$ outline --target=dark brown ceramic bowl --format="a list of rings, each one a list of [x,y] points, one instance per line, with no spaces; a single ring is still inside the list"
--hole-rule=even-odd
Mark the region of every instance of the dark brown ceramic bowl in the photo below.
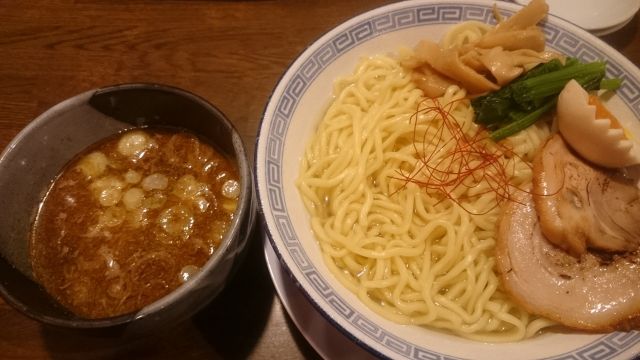
[[[202,98],[177,88],[151,84],[125,84],[88,91],[59,103],[35,119],[13,139],[0,156],[0,207],[2,211],[0,218],[0,293],[7,302],[26,315],[48,324],[71,328],[101,328],[122,327],[130,334],[143,334],[152,329],[161,328],[189,317],[205,305],[220,292],[240,261],[255,218],[255,211],[251,170],[241,138],[233,126],[221,112]],[[207,139],[238,164],[242,187],[238,206],[232,224],[219,249],[209,260],[197,275],[168,295],[136,312],[112,318],[92,320],[77,317],[60,306],[33,279],[28,250],[30,231],[36,210],[52,180],[72,157],[96,141],[128,128],[149,125],[163,125],[185,128]]]

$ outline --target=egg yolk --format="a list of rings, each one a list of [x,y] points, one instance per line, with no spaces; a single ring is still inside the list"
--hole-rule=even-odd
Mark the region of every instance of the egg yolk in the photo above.
[[[589,94],[588,104],[594,106],[596,110],[595,117],[597,119],[610,119],[612,128],[622,128],[622,126],[614,115],[606,108],[597,95]]]
[[[597,119],[602,119],[606,118],[610,119],[611,123],[611,128],[619,128],[623,129],[624,136],[630,140],[634,138],[632,134],[628,130],[622,126],[618,120],[606,107],[601,101],[597,95],[589,95],[588,104],[594,106],[596,110],[595,115]]]

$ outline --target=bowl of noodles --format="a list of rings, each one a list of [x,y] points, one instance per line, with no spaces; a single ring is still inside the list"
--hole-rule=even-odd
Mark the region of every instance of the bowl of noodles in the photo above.
[[[475,127],[471,100],[475,85],[447,84],[439,94],[429,97],[408,69],[422,39],[440,44],[442,49],[475,41],[474,37],[517,13],[523,7],[509,3],[481,1],[404,1],[375,9],[344,22],[310,45],[291,65],[275,89],[263,116],[256,151],[256,179],[259,202],[269,240],[285,269],[317,310],[354,342],[379,358],[491,359],[496,357],[525,359],[596,358],[602,359],[629,358],[640,351],[640,334],[631,328],[624,331],[583,331],[561,326],[554,320],[527,311],[504,290],[496,259],[496,232],[505,203],[517,201],[506,188],[527,189],[531,182],[530,164],[535,153],[555,131],[552,119],[539,122],[509,139],[508,151],[500,152],[494,147],[483,144],[478,168],[486,169],[506,158],[500,173],[509,172],[508,181],[495,180],[498,173],[470,172],[464,181],[458,180],[466,160],[482,140],[465,135],[465,146],[459,145],[459,135]],[[607,75],[624,80],[622,84],[606,104],[629,117],[640,118],[640,70],[611,47],[574,25],[550,15],[538,22],[545,39],[545,51],[585,61],[606,60]],[[433,161],[447,166],[420,178]],[[423,119],[438,119],[435,126],[420,124]]]

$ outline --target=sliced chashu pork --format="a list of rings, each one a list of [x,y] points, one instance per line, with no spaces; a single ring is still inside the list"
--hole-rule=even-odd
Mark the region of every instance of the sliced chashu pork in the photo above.
[[[633,180],[624,178],[620,173],[611,170],[595,167],[575,155],[566,145],[561,136],[556,133],[544,146],[534,160],[533,194],[545,194],[534,196],[535,207],[538,214],[542,231],[549,241],[576,256],[584,254],[588,248],[616,252],[625,252],[637,250],[640,243],[640,193]]]
[[[508,204],[500,221],[496,251],[498,268],[506,290],[516,302],[529,312],[543,316],[573,328],[597,331],[640,329],[640,255],[638,250],[615,253],[586,249],[596,247],[610,248],[613,242],[625,249],[639,239],[630,234],[637,234],[640,219],[637,212],[637,189],[631,181],[593,167],[579,159],[566,147],[562,138],[556,135],[547,142],[535,159],[534,176],[538,183],[534,194],[545,193],[554,195],[548,196],[524,194],[522,198]],[[543,220],[550,222],[551,234],[558,237],[552,243],[543,233]],[[598,244],[604,239],[608,240],[604,246]],[[574,250],[572,255],[562,248]],[[575,242],[565,246],[567,240]]]
[[[628,330],[640,328],[640,257],[637,251],[623,255],[608,255],[604,258],[588,251],[578,259],[550,243],[541,233],[535,208],[530,194],[526,194],[522,199],[508,204],[499,225],[499,231],[496,252],[498,269],[505,289],[518,304],[530,313],[537,314],[558,322],[572,328],[594,331]]]

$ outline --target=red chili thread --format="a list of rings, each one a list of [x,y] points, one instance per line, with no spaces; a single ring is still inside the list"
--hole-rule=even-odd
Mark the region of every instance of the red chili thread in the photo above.
[[[444,195],[443,199],[449,199],[471,214],[479,215],[486,214],[505,201],[517,201],[514,194],[518,191],[532,193],[511,184],[508,170],[509,162],[515,169],[515,162],[509,159],[517,158],[532,169],[532,166],[514,153],[513,149],[502,143],[496,143],[490,140],[487,132],[479,127],[473,135],[466,134],[451,112],[454,106],[459,102],[468,100],[464,98],[454,100],[442,106],[437,99],[429,98],[422,101],[410,119],[414,123],[413,132],[414,149],[418,157],[414,172],[408,173],[397,169],[398,176],[393,178],[404,182],[401,189],[411,182],[429,191],[435,191]],[[485,212],[475,213],[463,205],[462,200],[476,198],[491,192],[496,194],[496,204]],[[469,196],[455,197],[454,192],[460,187],[473,188],[483,182],[489,186],[486,191]],[[419,114],[438,116],[442,121],[429,121],[421,139],[418,139]],[[434,155],[443,151],[447,152],[436,162]],[[430,129],[436,134],[429,139]],[[444,149],[452,143],[453,147],[449,150]],[[434,150],[428,150],[429,145],[435,146]],[[417,147],[422,143],[422,148]]]

